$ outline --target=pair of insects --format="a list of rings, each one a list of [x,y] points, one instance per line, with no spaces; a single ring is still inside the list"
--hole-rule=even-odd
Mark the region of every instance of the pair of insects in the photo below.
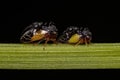
[[[36,22],[32,24],[25,28],[25,30],[24,30],[20,39],[21,42],[24,43],[39,43],[43,41],[44,39],[45,43],[44,45],[45,45],[49,42],[47,41],[52,41],[57,44],[58,43],[66,43],[73,44],[73,43],[77,45],[82,44],[90,44],[92,39],[92,34],[89,30],[88,28],[84,28],[82,29],[77,27],[71,26],[69,27],[65,30],[64,30],[62,34],[58,37],[58,30],[53,22],[48,22],[50,23],[46,22],[44,23],[42,22]]]

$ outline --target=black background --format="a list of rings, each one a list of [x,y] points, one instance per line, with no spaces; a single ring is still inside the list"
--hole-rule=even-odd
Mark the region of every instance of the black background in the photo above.
[[[90,4],[92,3],[69,1],[70,2],[60,1],[41,1],[37,2],[33,1],[34,2],[9,2],[4,2],[4,3],[1,7],[1,13],[0,17],[1,21],[0,32],[0,42],[3,43],[19,43],[19,39],[24,28],[36,21],[54,21],[59,31],[59,35],[63,30],[70,26],[87,26],[91,31],[93,35],[93,39],[92,42],[98,42],[96,43],[106,42],[104,43],[111,42],[120,42],[120,38],[119,36],[120,30],[119,32],[120,20],[119,9],[119,5],[115,4],[103,3],[96,3]]]
[[[88,1],[84,2],[78,1],[80,2],[70,1],[66,2],[61,0],[59,2],[58,0],[54,1],[41,1],[41,0],[38,2],[33,1],[33,2],[28,1],[24,2],[25,1],[20,2],[17,0],[17,1],[10,2],[12,1],[1,2],[0,5],[0,43],[19,43],[19,39],[21,35],[21,33],[25,27],[36,21],[53,21],[56,23],[58,30],[59,28],[59,33],[60,33],[67,27],[71,25],[80,26],[88,26],[91,31],[92,31],[93,35],[93,42],[99,42],[97,43],[104,42],[120,42],[120,38],[119,36],[120,32],[119,30],[120,22],[119,3],[119,2],[114,3],[109,1],[110,2],[94,2]],[[55,77],[56,75],[60,75],[56,77],[62,78],[60,77],[67,77],[67,79],[70,77],[76,78],[76,77],[81,79],[81,77],[84,78],[93,78],[97,77],[101,78],[103,77],[107,77],[107,80],[109,77],[113,77],[113,75],[117,76],[119,71],[118,69],[112,70],[104,70],[106,69],[100,70],[102,69],[98,70],[94,69],[96,70],[75,70],[75,72],[71,70],[49,71],[50,70],[45,71],[39,70],[34,71],[30,70],[26,71],[18,70],[0,70],[1,74],[1,78],[3,75],[3,78],[15,78],[16,77],[17,79],[22,77],[25,76],[26,76],[28,80],[29,77],[37,78],[36,77],[41,79],[42,76],[45,75],[43,78],[48,78],[47,76],[51,77]],[[7,77],[6,77],[6,73],[9,76]],[[114,79],[117,78],[119,77],[114,77]],[[38,75],[34,74],[37,73],[38,73]]]

